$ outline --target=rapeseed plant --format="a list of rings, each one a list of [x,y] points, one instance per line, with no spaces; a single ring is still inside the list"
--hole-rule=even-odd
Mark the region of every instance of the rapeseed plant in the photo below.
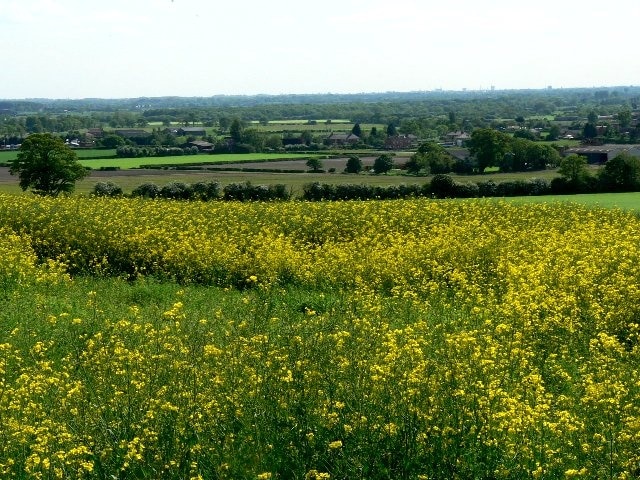
[[[563,205],[518,206],[484,201],[429,201],[253,204],[191,203],[121,199],[2,197],[0,204],[0,279],[3,307],[0,317],[0,475],[9,478],[529,478],[636,478],[640,471],[639,301],[640,219],[631,213]],[[117,283],[118,301],[102,291]],[[96,276],[85,289],[83,277]]]

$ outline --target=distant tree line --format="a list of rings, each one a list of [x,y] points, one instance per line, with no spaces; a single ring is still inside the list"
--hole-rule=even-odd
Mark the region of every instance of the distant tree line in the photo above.
[[[421,138],[434,139],[450,130],[470,131],[480,128],[502,128],[506,125],[515,125],[522,128],[521,136],[534,127],[544,129],[554,138],[553,126],[546,116],[553,115],[574,119],[586,138],[602,137],[608,141],[636,141],[640,136],[640,128],[630,125],[640,105],[640,87],[616,87],[603,89],[558,89],[484,92],[401,92],[343,95],[218,96],[204,98],[172,97],[124,99],[47,100],[29,101],[0,101],[0,139],[7,143],[18,143],[26,134],[48,132],[72,137],[81,130],[91,128],[143,128],[155,121],[167,126],[173,123],[217,127],[219,134],[227,134],[235,117],[246,124],[253,121],[265,123],[271,120],[299,119],[309,120],[345,118],[354,123],[391,125],[397,133],[414,134]],[[601,117],[614,117],[621,129],[600,121]],[[171,145],[169,137],[164,137],[161,144],[156,137],[149,144]]]
[[[140,147],[127,145],[125,146],[121,146],[116,149],[116,155],[121,158],[157,157],[173,156],[192,155],[198,154],[200,152],[196,146],[180,148],[181,147],[162,147],[158,146],[154,147]]]

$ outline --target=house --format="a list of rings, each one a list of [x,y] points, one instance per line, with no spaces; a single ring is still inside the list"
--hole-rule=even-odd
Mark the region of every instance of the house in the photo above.
[[[103,138],[104,136],[104,130],[101,128],[90,128],[87,130],[87,134],[92,136],[95,138]]]
[[[134,138],[147,137],[151,135],[150,133],[145,130],[141,129],[117,129],[113,131],[117,135],[127,138]]]
[[[360,137],[352,133],[333,133],[325,139],[325,143],[330,146],[351,145],[360,142]]]
[[[564,151],[564,155],[576,154],[586,157],[589,164],[603,164],[615,157],[622,152],[626,152],[633,156],[640,158],[640,145],[612,144],[604,144],[606,145],[592,146],[584,146],[569,148]]]
[[[209,142],[203,141],[193,141],[188,143],[190,144],[188,145],[197,147],[199,151],[204,152],[210,152],[214,150],[215,144]]]
[[[471,140],[471,136],[467,133],[462,131],[457,131],[453,132],[450,132],[445,135],[444,139],[444,143],[450,145],[454,145],[460,147],[466,146],[467,143]]]
[[[397,150],[406,149],[416,146],[418,140],[417,136],[411,134],[406,135],[396,135],[388,137],[385,141],[385,149]]]
[[[206,136],[206,132],[205,128],[201,127],[182,127],[177,129],[177,135],[182,136],[190,136],[201,137]]]

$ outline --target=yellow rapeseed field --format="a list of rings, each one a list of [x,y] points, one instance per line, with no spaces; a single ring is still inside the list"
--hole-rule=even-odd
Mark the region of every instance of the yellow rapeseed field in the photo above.
[[[44,198],[4,195],[0,197],[0,469],[1,478],[205,478],[298,479],[381,478],[638,478],[640,474],[640,218],[633,213],[560,204],[515,205],[480,200],[440,201],[233,203],[84,198]],[[81,292],[85,277],[119,282],[127,300],[117,311],[101,288]],[[151,278],[174,284],[170,298],[145,303],[139,293]]]

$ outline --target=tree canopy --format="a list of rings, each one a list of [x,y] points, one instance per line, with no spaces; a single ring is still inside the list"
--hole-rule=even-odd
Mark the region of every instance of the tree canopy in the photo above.
[[[640,187],[640,160],[627,152],[622,152],[614,158],[606,162],[600,173],[600,180],[607,191],[637,191]]]
[[[476,157],[479,170],[482,174],[487,167],[496,166],[500,165],[501,160],[506,152],[506,147],[510,140],[509,136],[490,128],[484,128],[473,131],[471,137],[471,144],[470,153]]]
[[[375,174],[379,174],[386,173],[393,169],[394,165],[393,157],[389,154],[383,154],[376,158],[374,162],[373,169]]]
[[[559,170],[558,168],[558,173],[563,177],[571,184],[577,186],[584,184],[590,175],[588,169],[588,165],[586,157],[576,154],[572,154],[565,157],[561,160]]]
[[[32,189],[35,194],[56,196],[64,192],[72,192],[75,186],[75,182],[85,177],[89,173],[78,161],[77,156],[74,151],[70,148],[59,138],[47,133],[39,133],[28,136],[23,142],[16,159],[11,162],[10,173],[19,177],[19,184],[22,190]]]
[[[348,159],[346,163],[345,172],[348,173],[352,173],[356,174],[361,172],[363,168],[362,162],[360,158],[356,155],[351,155]]]

